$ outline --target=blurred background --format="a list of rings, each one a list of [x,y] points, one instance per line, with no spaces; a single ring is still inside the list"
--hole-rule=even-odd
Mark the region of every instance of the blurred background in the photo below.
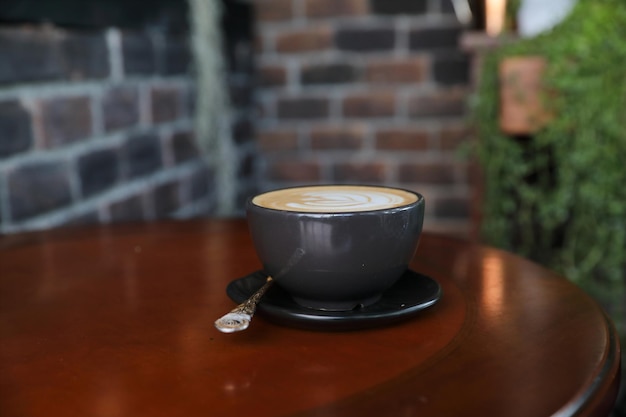
[[[468,137],[466,103],[470,87],[470,56],[460,48],[459,37],[468,24],[458,20],[452,1],[312,0],[278,0],[203,2],[121,0],[54,0],[43,3],[32,0],[3,0],[0,10],[0,166],[1,231],[6,233],[72,224],[213,215],[241,216],[245,199],[259,190],[308,183],[357,183],[386,184],[418,190],[428,198],[427,228],[465,236],[470,232],[471,178],[469,166],[457,150]]]

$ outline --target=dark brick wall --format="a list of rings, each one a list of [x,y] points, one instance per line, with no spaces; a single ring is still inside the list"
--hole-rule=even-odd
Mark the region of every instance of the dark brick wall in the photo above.
[[[422,15],[427,13],[428,9],[428,0],[395,0],[391,1],[387,0],[373,0],[370,2],[371,6],[372,12],[377,15]]]
[[[105,132],[114,132],[114,131],[135,126],[139,123],[140,119],[139,110],[139,88],[135,85],[129,85],[127,86],[121,86],[110,89],[106,91],[102,98],[103,126]]]
[[[196,90],[187,22],[187,1],[155,0],[147,10],[144,3],[136,0],[101,0],[86,2],[79,0],[57,0],[46,2],[31,0],[13,0],[0,10],[0,233],[98,222],[141,221],[172,217],[179,218],[215,215],[220,202],[215,157],[202,151],[194,130]],[[226,70],[225,84],[232,106],[227,114],[233,143],[234,189],[236,215],[242,211],[243,201],[257,190],[257,172],[255,132],[255,64],[253,44],[253,7],[245,1],[225,0],[222,24]]]
[[[121,177],[121,168],[119,150],[114,148],[112,149],[103,149],[88,153],[78,158],[78,173],[80,181],[81,194],[86,197],[94,195],[109,189],[117,184]]]
[[[0,85],[21,82],[85,79],[99,79],[107,77],[110,73],[106,40],[103,32],[82,31],[68,37],[61,32],[49,27],[36,27],[28,26],[16,31],[11,27],[0,28],[0,54],[3,58],[0,63]]]
[[[7,177],[8,199],[10,206],[9,216],[18,221],[26,219],[48,211],[71,205],[72,197],[70,181],[70,168],[65,161],[54,161],[52,162],[42,162],[25,164],[8,173]]]
[[[0,12],[0,21],[19,24],[25,22],[36,24],[50,22],[63,27],[86,28],[99,28],[110,27],[129,28],[160,27],[169,32],[182,32],[188,27],[187,17],[189,12],[186,3],[173,0],[151,0],[148,8],[144,0],[45,0],[3,0]]]
[[[385,184],[413,189],[423,193],[427,200],[426,228],[466,235],[470,232],[469,208],[471,187],[467,164],[459,155],[459,150],[469,138],[465,117],[469,87],[469,61],[458,45],[462,30],[449,0],[255,0],[257,16],[257,44],[259,110],[257,143],[260,154],[259,176],[265,189],[308,183],[332,183],[341,182]]]
[[[24,152],[30,149],[33,143],[33,137],[31,123],[31,115],[18,100],[12,99],[8,99],[4,101],[0,101],[0,138],[8,138],[4,140],[0,139],[0,159],[13,154]]]
[[[393,28],[389,27],[360,27],[356,28],[337,29],[334,39],[334,43],[337,49],[345,51],[365,52],[384,51],[392,50],[395,46],[396,42],[395,32]]]
[[[194,83],[190,73],[191,57],[185,35],[113,29],[64,29],[48,25],[0,26],[0,232],[5,232],[98,222],[147,220],[165,217],[182,217],[211,214],[215,203],[215,188],[212,170],[199,151],[194,132],[192,107]]]
[[[74,97],[67,97],[57,96],[44,99],[38,102],[39,112],[41,119],[41,125],[43,140],[46,148],[55,148],[64,146],[80,140],[85,140],[93,135],[94,131],[90,99],[86,94]]]

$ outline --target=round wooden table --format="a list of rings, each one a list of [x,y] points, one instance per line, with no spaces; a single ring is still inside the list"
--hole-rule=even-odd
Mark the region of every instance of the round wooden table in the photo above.
[[[411,268],[435,279],[444,291],[439,302],[409,319],[392,325],[352,331],[312,331],[274,324],[258,312],[248,330],[233,334],[219,333],[212,322],[235,306],[224,291],[229,282],[261,268],[242,220],[210,220],[70,229],[0,238],[0,416],[213,416],[401,416],[606,416],[614,403],[619,383],[620,347],[612,323],[594,301],[570,282],[541,267],[506,252],[428,233],[424,234]]]

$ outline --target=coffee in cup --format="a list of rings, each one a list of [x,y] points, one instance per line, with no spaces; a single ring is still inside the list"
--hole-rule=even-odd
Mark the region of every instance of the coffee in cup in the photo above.
[[[375,303],[386,289],[392,286],[405,271],[417,248],[423,224],[425,202],[423,196],[412,191],[381,186],[345,185],[320,185],[288,188],[266,192],[250,199],[246,207],[248,222],[254,246],[266,272],[301,305],[309,308],[329,310],[348,310]]]
[[[418,195],[404,190],[383,187],[361,186],[347,186],[337,185],[335,186],[316,186],[292,188],[273,191],[259,195],[253,198],[252,203],[260,207],[272,209],[296,212],[323,213],[358,212],[375,210],[390,209],[405,206],[418,200]]]

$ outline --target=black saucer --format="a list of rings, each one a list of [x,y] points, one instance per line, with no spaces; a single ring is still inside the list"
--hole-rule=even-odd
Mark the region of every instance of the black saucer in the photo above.
[[[352,330],[380,326],[389,324],[412,317],[422,310],[435,304],[442,296],[441,286],[431,278],[408,269],[399,280],[389,289],[384,293],[379,301],[369,306],[347,311],[327,311],[310,309],[298,305],[285,290],[275,284],[265,294],[258,306],[258,313],[270,320],[279,324],[295,327],[318,330]],[[233,281],[228,285],[226,291],[228,296],[237,303],[243,302],[265,283],[267,275],[262,271],[258,271]]]

